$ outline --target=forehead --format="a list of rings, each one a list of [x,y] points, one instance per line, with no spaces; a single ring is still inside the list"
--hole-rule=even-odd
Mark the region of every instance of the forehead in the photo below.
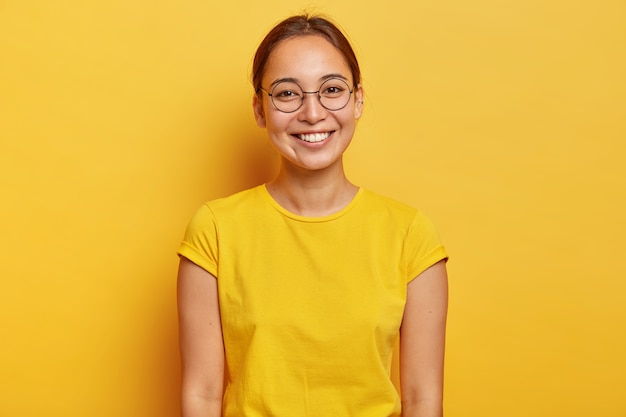
[[[269,56],[263,77],[265,81],[271,82],[283,78],[292,78],[303,81],[317,81],[329,74],[340,74],[350,79],[351,72],[346,60],[341,51],[324,38],[316,35],[307,35],[287,39],[280,42],[274,49]]]

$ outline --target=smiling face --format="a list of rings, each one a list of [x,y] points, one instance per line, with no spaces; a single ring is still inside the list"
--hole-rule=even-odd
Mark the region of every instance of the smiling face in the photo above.
[[[291,113],[285,113],[277,110],[266,91],[255,95],[253,102],[255,116],[258,126],[266,129],[271,142],[280,154],[285,168],[291,167],[312,171],[330,168],[342,168],[342,155],[350,143],[362,110],[363,91],[360,85],[355,88],[346,106],[339,110],[331,111],[322,106],[316,94],[304,94],[304,102],[299,109]],[[315,92],[319,90],[322,83],[330,78],[344,79],[350,87],[354,84],[349,67],[340,51],[321,36],[309,35],[286,39],[276,46],[269,57],[262,79],[261,87],[270,93],[277,83],[285,80],[294,81],[306,92]]]

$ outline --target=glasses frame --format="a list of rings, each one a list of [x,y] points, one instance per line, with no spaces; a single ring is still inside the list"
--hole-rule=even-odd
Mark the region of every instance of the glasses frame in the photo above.
[[[347,81],[342,78],[337,77],[333,77],[327,79],[323,81],[318,90],[309,92],[308,91],[304,91],[300,85],[294,81],[288,81],[298,86],[302,93],[302,98],[301,98],[299,106],[295,109],[291,111],[286,111],[282,110],[278,107],[274,101],[274,97],[273,93],[277,86],[281,84],[282,82],[277,83],[272,89],[272,92],[266,91],[263,87],[259,86],[256,91],[258,92],[261,91],[266,93],[270,98],[273,106],[277,110],[283,113],[293,113],[301,109],[304,103],[307,94],[316,94],[319,102],[322,107],[329,111],[337,111],[341,110],[347,106],[350,101],[350,98],[356,87],[355,85],[351,88]],[[328,82],[334,80],[338,80],[344,83],[348,86],[348,90],[349,94],[345,104],[339,108],[335,109],[331,109],[325,106],[322,102],[322,97],[319,91],[322,91],[322,87]]]

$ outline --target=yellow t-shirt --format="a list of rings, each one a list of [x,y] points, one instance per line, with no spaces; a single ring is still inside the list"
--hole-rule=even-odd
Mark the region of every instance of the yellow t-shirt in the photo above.
[[[432,223],[418,210],[361,188],[351,203],[341,211],[329,216],[310,218],[288,212],[271,197],[263,185],[231,196],[205,203],[191,220],[178,253],[217,276],[221,316],[228,372],[223,411],[224,417],[382,417],[401,416],[401,406],[398,394],[389,378],[394,342],[400,327],[405,303],[407,283],[433,264],[447,257]]]

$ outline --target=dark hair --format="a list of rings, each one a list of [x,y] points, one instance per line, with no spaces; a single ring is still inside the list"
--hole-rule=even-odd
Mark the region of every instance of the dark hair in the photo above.
[[[336,25],[326,18],[319,16],[304,14],[290,17],[277,24],[266,36],[258,47],[254,58],[252,72],[252,82],[256,92],[260,91],[262,77],[269,57],[276,46],[282,41],[291,38],[301,36],[312,35],[321,36],[338,49],[344,57],[352,73],[353,81],[355,86],[361,82],[361,77],[359,65],[357,59],[350,43],[346,37]]]

